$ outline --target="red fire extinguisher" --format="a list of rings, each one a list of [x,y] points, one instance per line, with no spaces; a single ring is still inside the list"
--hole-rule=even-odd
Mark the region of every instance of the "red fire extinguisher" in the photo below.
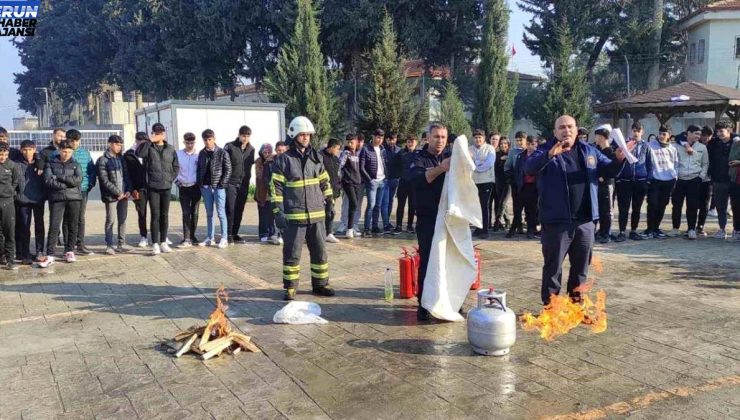
[[[403,254],[399,260],[400,286],[400,297],[403,299],[409,299],[415,297],[417,292],[418,264],[418,258],[419,260],[418,252],[412,255],[405,247],[402,247]]]
[[[476,263],[477,271],[475,280],[471,286],[469,290],[476,290],[480,289],[481,285],[481,264],[480,249],[476,247],[474,249],[474,255]]]

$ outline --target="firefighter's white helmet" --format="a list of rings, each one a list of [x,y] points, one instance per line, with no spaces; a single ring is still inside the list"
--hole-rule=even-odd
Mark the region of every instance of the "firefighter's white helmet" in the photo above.
[[[316,132],[314,126],[310,120],[306,117],[302,116],[298,116],[291,121],[287,131],[287,133],[291,138],[295,138],[298,134],[302,133],[315,134]]]

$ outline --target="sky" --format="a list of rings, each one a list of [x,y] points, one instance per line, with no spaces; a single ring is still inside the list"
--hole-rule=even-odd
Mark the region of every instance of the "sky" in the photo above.
[[[17,88],[14,83],[14,73],[23,72],[24,68],[20,63],[20,59],[16,49],[11,42],[9,37],[0,37],[0,125],[8,129],[12,129],[12,118],[26,115],[23,111],[18,109],[18,97],[16,93]],[[513,45],[517,53],[510,62],[508,69],[534,75],[543,75],[544,71],[538,57],[532,55],[530,51],[523,44],[522,39],[524,30],[523,26],[529,22],[531,15],[521,11],[509,1],[512,11],[508,33],[510,47]]]

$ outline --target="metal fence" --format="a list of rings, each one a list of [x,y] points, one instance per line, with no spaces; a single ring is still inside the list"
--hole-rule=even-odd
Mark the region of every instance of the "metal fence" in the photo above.
[[[122,136],[122,130],[79,130],[81,133],[81,146],[87,149],[91,152],[104,152],[107,148],[107,140],[112,135],[117,135]],[[52,130],[11,130],[9,133],[9,143],[11,147],[19,148],[22,141],[29,140],[33,140],[36,144],[37,148],[41,149],[50,143],[52,139]]]

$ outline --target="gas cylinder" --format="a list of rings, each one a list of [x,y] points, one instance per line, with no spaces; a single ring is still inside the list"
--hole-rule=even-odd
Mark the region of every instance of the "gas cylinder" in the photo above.
[[[508,354],[516,339],[516,317],[514,312],[506,306],[506,292],[490,288],[481,290],[477,293],[478,301],[477,307],[469,311],[467,321],[468,338],[473,350],[477,353],[485,355],[502,356]]]
[[[480,289],[481,285],[481,263],[480,248],[474,248],[474,253],[476,264],[477,272],[476,277],[473,283],[470,288],[470,290],[476,290]]]
[[[400,285],[399,290],[399,294],[402,299],[409,299],[415,297],[417,289],[418,265],[415,260],[416,255],[412,256],[404,246],[402,249],[403,253],[399,261]]]

